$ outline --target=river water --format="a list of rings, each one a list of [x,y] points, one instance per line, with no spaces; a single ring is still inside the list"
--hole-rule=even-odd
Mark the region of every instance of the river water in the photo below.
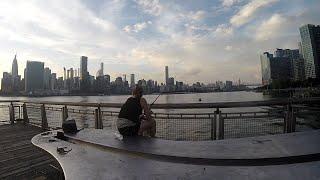
[[[180,94],[164,94],[160,96],[156,103],[199,103],[199,98],[202,99],[201,103],[229,102],[236,101],[234,102],[253,101],[258,101],[267,100],[271,98],[269,96],[265,96],[261,93],[249,92],[243,91],[238,92],[226,92],[204,93]],[[67,102],[82,102],[105,103],[124,103],[129,96],[127,95],[121,95],[119,96],[68,96],[46,97],[0,97],[0,100],[22,100],[43,101]],[[149,103],[153,102],[158,95],[146,95],[144,96]]]
[[[162,94],[158,99],[155,104],[159,103],[163,104],[172,103],[205,103],[228,102],[235,102],[256,101],[270,100],[270,96],[266,96],[261,93],[250,92],[242,91],[237,92],[226,92],[204,93],[180,94]],[[83,102],[83,103],[87,102],[98,103],[124,103],[129,96],[130,95],[120,95],[118,96],[66,96],[44,97],[0,97],[0,100],[19,100],[42,101],[67,102]],[[194,113],[199,112],[208,112],[208,109],[194,110],[164,110],[167,112],[172,112],[174,111]],[[257,110],[257,108],[232,108],[227,111],[244,111]],[[158,95],[154,94],[152,95],[146,95],[144,96],[149,103],[151,103],[156,99]],[[160,110],[154,110],[158,112]],[[201,99],[201,101],[198,100]]]

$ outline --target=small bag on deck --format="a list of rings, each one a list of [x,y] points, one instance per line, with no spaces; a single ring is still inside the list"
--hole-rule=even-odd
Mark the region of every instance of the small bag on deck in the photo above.
[[[64,122],[63,121],[62,128],[64,132],[64,133],[71,134],[76,134],[79,130],[78,131],[77,126],[75,120],[68,120]]]

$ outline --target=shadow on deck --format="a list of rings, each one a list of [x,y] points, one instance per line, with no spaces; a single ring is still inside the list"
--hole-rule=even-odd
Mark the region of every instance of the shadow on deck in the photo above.
[[[28,125],[18,124],[12,125],[0,125],[0,179],[60,179],[64,179],[63,173],[59,164],[54,158],[47,153],[32,145],[31,140],[34,136],[42,132],[41,128],[36,127]]]

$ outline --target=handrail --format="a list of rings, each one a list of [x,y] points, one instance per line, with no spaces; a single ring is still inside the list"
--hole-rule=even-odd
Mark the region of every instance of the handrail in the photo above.
[[[247,107],[267,106],[278,105],[287,105],[288,103],[295,104],[311,104],[320,103],[320,98],[310,98],[306,99],[276,99],[261,101],[256,101],[234,102],[229,102],[207,103],[184,103],[176,104],[178,103],[168,104],[154,104],[151,109],[191,109],[220,108],[224,108]],[[33,104],[42,104],[57,105],[78,106],[97,107],[120,108],[124,104],[120,103],[96,103],[62,102],[40,101],[14,101],[17,102]]]
[[[13,103],[22,102],[20,100],[0,100],[0,103]]]
[[[225,130],[227,132],[228,128],[235,128],[229,125],[231,121],[239,119],[266,118],[269,122],[267,124],[280,123],[280,126],[276,129],[268,128],[268,131],[277,133],[281,132],[286,133],[295,132],[296,122],[297,124],[296,113],[297,108],[293,108],[297,105],[309,106],[313,107],[315,105],[320,104],[320,98],[310,98],[306,99],[275,99],[263,101],[231,102],[207,103],[195,103],[173,104],[156,104],[151,108],[156,109],[199,109],[206,110],[206,112],[194,111],[196,113],[182,112],[155,112],[152,116],[160,122],[161,122],[165,119],[163,123],[169,123],[166,119],[205,120],[203,128],[204,127],[210,128],[210,140],[224,139]],[[103,121],[113,121],[113,120],[105,117],[112,116],[117,116],[119,112],[117,112],[122,105],[122,103],[93,103],[71,102],[30,101],[22,101],[1,101],[4,102],[12,102],[5,106],[9,108],[10,122],[14,123],[16,119],[15,112],[15,107],[23,107],[22,114],[18,110],[19,117],[23,114],[23,119],[24,123],[34,123],[36,120],[42,128],[46,129],[48,126],[48,120],[59,124],[49,126],[51,128],[61,127],[61,123],[65,121],[68,117],[68,111],[70,114],[70,118],[77,117],[74,113],[79,114],[86,114],[80,118],[83,118],[90,114],[90,118],[94,115],[95,128],[103,129]],[[221,111],[221,109],[226,108],[257,107],[269,107],[274,107],[277,109],[268,110],[264,111],[260,109],[257,109],[253,112],[224,112],[228,109]],[[263,126],[264,121],[260,122],[252,121],[259,124],[257,127]],[[271,117],[276,117],[277,121],[269,120],[267,119]],[[48,112],[48,119],[46,111],[58,111],[53,114],[52,112]],[[196,123],[196,121],[187,121],[187,123]],[[110,127],[110,122],[107,122],[106,127]],[[197,135],[201,136],[202,130]],[[39,117],[39,110],[41,109],[40,118]],[[37,112],[36,119],[34,112]],[[118,108],[116,109],[108,109],[106,108]],[[56,113],[62,113],[57,116]],[[281,111],[280,113],[276,112],[279,110]],[[28,114],[29,109],[31,113]],[[195,127],[198,129],[201,127]],[[264,132],[263,128],[261,131]]]

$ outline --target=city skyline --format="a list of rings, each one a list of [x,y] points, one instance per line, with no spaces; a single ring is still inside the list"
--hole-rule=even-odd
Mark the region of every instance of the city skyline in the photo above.
[[[299,27],[305,24],[319,24],[317,7],[320,7],[320,2],[315,0],[302,1],[298,0],[236,0],[202,1],[193,4],[190,0],[181,5],[175,1],[146,1],[142,0],[128,1],[116,0],[118,1],[74,1],[70,2],[58,1],[44,3],[40,1],[27,2],[19,1],[1,1],[0,4],[4,11],[0,12],[1,49],[0,54],[1,61],[0,72],[11,72],[11,65],[14,54],[18,52],[19,74],[22,75],[27,60],[45,62],[45,66],[50,68],[60,76],[63,74],[63,68],[79,67],[79,57],[83,55],[88,56],[90,62],[88,66],[89,73],[95,76],[100,67],[99,63],[104,62],[104,71],[114,79],[123,74],[136,74],[136,79],[153,79],[163,83],[163,67],[168,65],[172,71],[172,76],[184,82],[191,83],[199,81],[207,83],[219,80],[229,80],[236,81],[240,77],[243,81],[260,83],[261,79],[260,64],[258,57],[263,51],[271,51],[275,48],[295,49],[299,40]]]
[[[104,63],[102,62],[100,63],[100,67],[96,73],[97,74],[91,74],[89,70],[88,71],[88,67],[90,63],[89,57],[85,56],[81,56],[79,66],[75,66],[71,67],[68,69],[65,67],[61,68],[63,69],[62,74],[58,74],[54,71],[52,71],[51,67],[46,66],[45,62],[41,61],[33,60],[28,60],[25,66],[22,68],[18,65],[19,59],[18,61],[17,54],[16,55],[15,53],[13,61],[12,59],[11,71],[7,71],[1,72],[0,73],[8,73],[14,77],[18,76],[20,79],[24,79],[24,77],[25,73],[21,74],[16,71],[20,68],[19,67],[25,71],[27,67],[29,62],[36,62],[43,63],[44,65],[44,72],[49,71],[50,71],[50,74],[54,74],[57,78],[63,78],[64,80],[75,77],[79,77],[81,81],[81,77],[87,73],[90,73],[86,75],[89,77],[89,75],[95,78],[106,75],[111,76],[106,72],[105,74],[104,67]],[[169,83],[170,79],[174,80],[175,76],[169,76],[169,68],[168,66],[164,66],[164,70],[163,74],[164,78],[163,83],[160,79],[159,84],[163,84],[166,85]],[[117,73],[120,75],[110,78],[115,80],[119,77],[124,77],[124,78],[128,75],[130,75],[130,80],[127,80],[129,81],[131,87],[132,82],[137,82],[137,80],[135,80],[137,74],[132,74],[129,72],[125,72],[127,73]],[[218,80],[207,83],[208,84],[213,84],[221,81],[219,78]],[[142,80],[154,80],[152,79],[148,79],[143,77],[139,77],[141,81]],[[199,81],[188,83],[191,85],[198,82],[202,83],[204,82]],[[245,82],[244,83],[249,85],[255,83]],[[238,83],[239,79],[232,81]],[[82,64],[85,68],[83,71],[82,68]],[[229,81],[231,80],[227,80],[225,81]],[[1,90],[1,86],[0,84],[0,88]],[[133,79],[134,81],[131,80]]]

